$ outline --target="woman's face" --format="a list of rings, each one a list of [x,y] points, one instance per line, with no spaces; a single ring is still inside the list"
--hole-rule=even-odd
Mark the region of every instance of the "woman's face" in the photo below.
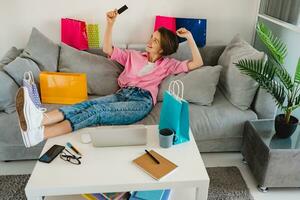
[[[160,33],[157,31],[155,31],[151,36],[150,40],[147,42],[146,51],[153,54],[162,54],[163,51],[160,44]]]

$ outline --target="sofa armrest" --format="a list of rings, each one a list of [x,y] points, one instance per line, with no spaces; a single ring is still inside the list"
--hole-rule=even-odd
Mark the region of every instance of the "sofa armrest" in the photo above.
[[[274,99],[273,98],[266,90],[260,87],[260,89],[259,87],[252,103],[252,109],[256,112],[258,119],[274,119],[275,116],[277,111],[277,106]]]

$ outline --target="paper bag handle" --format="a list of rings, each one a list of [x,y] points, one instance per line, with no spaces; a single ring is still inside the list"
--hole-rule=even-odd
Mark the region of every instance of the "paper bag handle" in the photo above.
[[[184,99],[183,98],[184,90],[184,85],[182,81],[180,80],[174,80],[176,81],[171,81],[171,83],[169,85],[169,92],[180,100]],[[177,87],[177,93],[175,93],[175,84]],[[181,88],[181,93],[180,91]]]

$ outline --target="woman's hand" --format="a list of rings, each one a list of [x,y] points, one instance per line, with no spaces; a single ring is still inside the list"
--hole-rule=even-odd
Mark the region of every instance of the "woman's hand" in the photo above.
[[[117,14],[117,9],[112,10],[114,11],[110,11],[106,13],[106,15],[107,23],[113,25],[117,17],[118,13]]]
[[[186,39],[191,38],[192,38],[192,36],[191,32],[184,28],[181,28],[177,30],[176,33],[179,37],[186,38]]]

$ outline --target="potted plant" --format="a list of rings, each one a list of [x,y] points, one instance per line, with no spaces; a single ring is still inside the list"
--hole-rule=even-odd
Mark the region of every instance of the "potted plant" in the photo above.
[[[285,114],[280,114],[275,117],[275,129],[277,137],[286,138],[292,135],[296,129],[298,124],[298,119],[290,114],[300,106],[300,57],[299,59],[293,79],[284,66],[284,61],[287,54],[287,46],[278,38],[262,23],[258,23],[256,30],[260,39],[266,47],[267,51],[266,59],[258,60],[252,60],[246,59],[240,60],[235,64],[243,73],[248,75],[258,82],[258,84],[273,96],[277,105]]]

